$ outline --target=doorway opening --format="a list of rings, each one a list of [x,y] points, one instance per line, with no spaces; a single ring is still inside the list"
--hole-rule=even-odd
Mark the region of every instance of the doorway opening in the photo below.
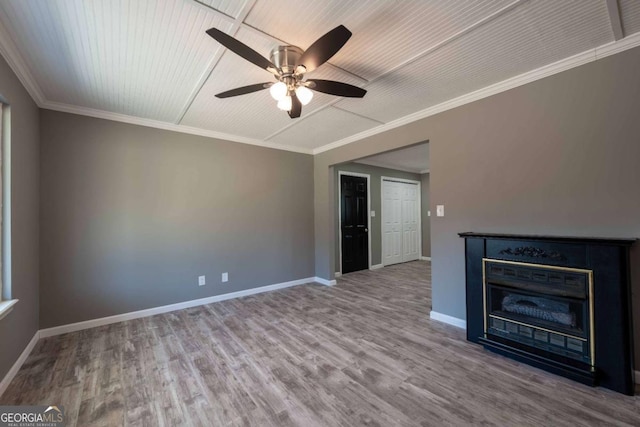
[[[335,277],[339,277],[343,274],[364,269],[375,270],[388,265],[415,260],[430,260],[429,175],[429,154],[428,141],[411,146],[332,166],[334,196],[335,270]],[[392,214],[387,212],[388,207],[383,206],[384,186],[399,186],[400,196],[396,209],[400,216],[398,229],[395,236],[399,257],[385,259],[386,246],[384,224],[385,218],[393,219]],[[358,223],[351,221],[344,221],[349,212],[342,212],[346,206],[345,195],[349,191],[343,191],[349,176],[361,178],[360,187],[366,190],[366,199],[363,191],[358,205],[351,209],[351,214],[357,213]],[[349,234],[353,229],[359,229],[362,233],[354,236]],[[401,217],[405,205],[405,219]]]

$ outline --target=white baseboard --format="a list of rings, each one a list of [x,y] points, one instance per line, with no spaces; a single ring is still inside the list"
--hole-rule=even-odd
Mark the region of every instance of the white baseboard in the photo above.
[[[372,265],[370,268],[370,270],[375,270],[383,268],[383,264],[375,264],[377,265]]]
[[[40,337],[40,331],[36,331],[33,337],[9,371],[7,373],[0,383],[0,398],[8,387],[11,382],[14,378],[33,349]]]
[[[436,312],[432,310],[430,313],[430,318],[433,320],[452,325],[453,326],[467,330],[466,329],[466,320],[460,319],[455,317],[440,313]]]
[[[426,261],[431,261],[431,257],[421,256],[420,259]]]
[[[221,301],[257,294],[281,289],[308,283],[317,282],[318,278],[311,277],[277,284],[276,284],[235,292],[199,299],[182,302],[143,310],[126,313],[59,326],[40,330],[40,337],[44,338],[110,324],[174,311],[208,304]]]
[[[314,281],[317,283],[327,286],[333,286],[337,284],[336,280],[329,280],[319,277],[315,276],[317,277],[312,278],[312,281]]]
[[[336,278],[341,277],[342,273],[340,272],[335,272],[334,277]]]

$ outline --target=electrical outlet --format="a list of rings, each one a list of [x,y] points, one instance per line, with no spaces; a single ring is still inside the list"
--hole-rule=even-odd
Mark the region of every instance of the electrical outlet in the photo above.
[[[228,282],[229,278],[228,279],[228,274],[229,273],[226,272],[222,273],[222,282]]]
[[[199,276],[198,278],[198,282],[199,286],[203,286],[207,283],[206,282],[205,276]]]

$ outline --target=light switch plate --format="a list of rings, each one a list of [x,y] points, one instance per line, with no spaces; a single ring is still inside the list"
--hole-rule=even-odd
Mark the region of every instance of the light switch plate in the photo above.
[[[372,210],[371,213],[371,217],[375,217],[376,216],[376,212]]]
[[[438,217],[444,217],[444,205],[437,205],[437,208],[436,213]]]
[[[431,215],[431,213],[430,209],[427,213],[428,217],[432,216]]]

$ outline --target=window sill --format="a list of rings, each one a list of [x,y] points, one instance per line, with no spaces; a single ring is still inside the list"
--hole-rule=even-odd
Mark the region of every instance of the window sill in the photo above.
[[[14,299],[12,300],[4,301],[0,302],[0,319],[2,319],[6,316],[12,311],[13,307],[19,300],[18,299]]]

